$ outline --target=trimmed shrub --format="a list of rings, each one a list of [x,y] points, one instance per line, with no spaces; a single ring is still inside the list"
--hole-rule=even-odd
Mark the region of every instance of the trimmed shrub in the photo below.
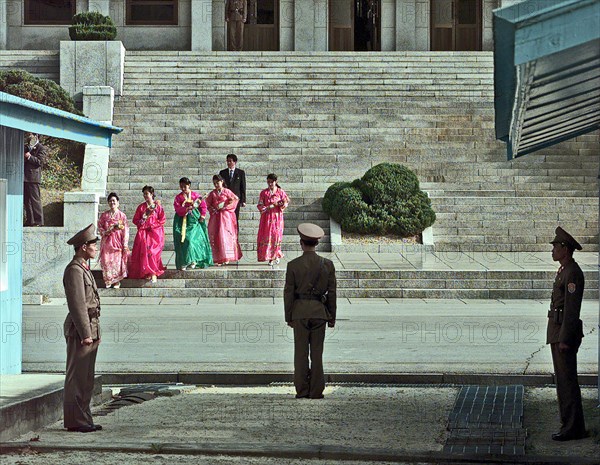
[[[384,163],[371,168],[362,178],[349,183],[345,182],[336,183],[329,187],[323,199],[323,210],[339,223],[343,231],[364,234],[391,234],[403,237],[415,236],[435,222],[435,214],[431,207],[431,202],[427,195],[420,189],[418,179],[414,173],[403,165]]]
[[[105,16],[98,12],[85,12],[74,15],[72,19],[72,26],[69,27],[69,35],[72,41],[101,41],[114,40],[117,35],[117,31],[113,21],[109,16]]]
[[[40,141],[48,148],[48,156],[46,164],[43,168],[42,187],[64,191],[70,191],[80,186],[80,180],[83,162],[84,144],[64,139],[40,136]],[[83,114],[76,108],[73,100],[66,91],[53,81],[35,77],[27,72],[18,70],[0,72],[0,91],[4,92],[55,108],[79,115]]]

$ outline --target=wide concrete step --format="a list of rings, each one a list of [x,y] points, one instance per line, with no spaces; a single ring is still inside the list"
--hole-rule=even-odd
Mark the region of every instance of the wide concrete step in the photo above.
[[[512,272],[476,271],[430,271],[373,270],[337,270],[338,297],[403,298],[492,298],[500,299],[547,298],[551,290],[551,284],[555,273],[547,271],[518,271]],[[202,270],[179,271],[170,269],[154,284],[144,280],[124,280],[120,289],[100,289],[101,296],[125,297],[281,297],[285,278],[285,267],[260,267],[253,269],[238,269],[234,266],[224,267],[214,267]],[[597,298],[598,273],[590,270],[586,275],[586,298]],[[100,271],[94,271],[99,287],[103,287]]]

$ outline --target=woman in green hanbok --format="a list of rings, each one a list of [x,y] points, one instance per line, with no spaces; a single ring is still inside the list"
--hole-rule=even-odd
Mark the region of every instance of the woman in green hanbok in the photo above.
[[[191,190],[191,181],[186,177],[182,177],[179,183],[181,191],[175,198],[174,205],[176,214],[174,218],[173,229],[174,246],[176,255],[176,268],[184,271],[190,268],[204,268],[213,265],[212,253],[205,220],[207,209],[206,203],[200,194]]]

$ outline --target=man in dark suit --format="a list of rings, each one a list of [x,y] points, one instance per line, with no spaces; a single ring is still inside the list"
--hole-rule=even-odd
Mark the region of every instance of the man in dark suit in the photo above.
[[[236,167],[237,161],[237,156],[234,154],[228,154],[226,158],[228,168],[221,170],[219,174],[223,178],[226,189],[227,188],[234,192],[239,199],[238,205],[235,211],[236,217],[238,221],[238,232],[239,230],[239,217],[240,207],[246,207],[246,179],[244,171]]]
[[[324,231],[319,226],[308,223],[302,223],[297,228],[303,253],[304,254],[288,263],[284,291],[284,301],[285,321],[294,331],[294,382],[296,390],[296,398],[305,398],[318,399],[323,398],[325,383],[322,358],[326,327],[334,328],[336,319],[336,283],[335,268],[332,261],[319,256],[315,250],[319,240],[324,236]],[[309,368],[309,356],[311,363]]]
[[[585,426],[582,406],[581,393],[577,377],[577,353],[583,337],[583,327],[580,314],[585,282],[583,272],[573,258],[574,250],[582,250],[581,245],[568,233],[560,227],[556,227],[553,241],[552,258],[560,263],[553,287],[550,309],[548,313],[547,342],[551,347],[551,351],[556,379],[556,385],[561,421],[562,425],[560,431],[552,435],[552,439],[558,441],[565,441],[583,438],[587,436]]]
[[[46,148],[39,142],[37,134],[30,133],[26,133],[25,137],[24,160],[24,196],[25,226],[44,226],[44,220],[40,189],[41,177],[42,170],[47,158]]]

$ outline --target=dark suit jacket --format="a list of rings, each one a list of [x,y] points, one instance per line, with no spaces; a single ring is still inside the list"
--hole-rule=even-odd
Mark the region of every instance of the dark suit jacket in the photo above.
[[[324,258],[324,267],[319,275],[321,257],[315,252],[304,252],[301,256],[289,262],[287,266],[284,294],[284,301],[285,321],[289,322],[294,320],[315,318],[328,320],[325,304],[318,300],[311,300],[299,299],[298,295],[311,294],[314,280],[319,276],[318,283],[314,283],[314,287],[317,292],[322,294],[328,291],[327,308],[334,321],[336,317],[336,283],[335,268],[332,261]]]
[[[39,142],[30,152],[32,157],[24,160],[24,182],[35,183],[41,183],[41,174],[42,168],[46,162],[47,156],[46,148]]]
[[[230,182],[229,177],[229,169],[225,169],[220,171],[220,175],[224,180],[225,187],[226,187],[232,191],[238,196],[240,204],[242,203],[246,203],[246,183],[245,172],[237,167],[234,171],[234,176],[232,182]]]

